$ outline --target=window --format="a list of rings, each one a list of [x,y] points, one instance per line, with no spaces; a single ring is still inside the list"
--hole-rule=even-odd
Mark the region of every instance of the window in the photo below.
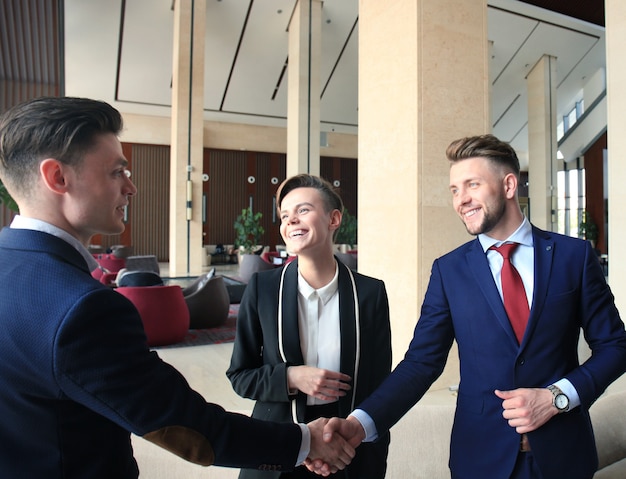
[[[575,237],[579,236],[578,230],[580,221],[582,217],[582,213],[585,208],[585,170],[576,164],[574,169],[567,169],[568,164],[565,164],[565,169],[557,173],[557,231],[563,234]]]

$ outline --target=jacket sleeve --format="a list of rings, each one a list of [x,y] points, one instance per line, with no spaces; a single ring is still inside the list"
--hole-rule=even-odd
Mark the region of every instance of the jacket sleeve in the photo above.
[[[243,397],[258,401],[279,402],[286,402],[290,401],[287,382],[287,365],[282,359],[278,351],[278,333],[276,323],[276,313],[278,306],[278,299],[268,293],[267,299],[276,303],[270,306],[266,304],[263,313],[265,317],[261,318],[259,309],[259,276],[255,274],[247,285],[241,304],[237,320],[237,330],[230,365],[226,373],[236,393]]]
[[[297,425],[281,424],[255,420],[243,415],[227,412],[219,405],[206,402],[202,396],[190,388],[184,377],[174,368],[161,360],[157,354],[148,348],[140,317],[130,302],[121,295],[106,288],[100,288],[83,294],[66,313],[54,340],[54,375],[61,390],[67,397],[115,423],[126,430],[147,438],[184,458],[204,465],[213,464],[231,467],[257,468],[270,466],[287,471],[295,466],[301,442],[301,430]]]

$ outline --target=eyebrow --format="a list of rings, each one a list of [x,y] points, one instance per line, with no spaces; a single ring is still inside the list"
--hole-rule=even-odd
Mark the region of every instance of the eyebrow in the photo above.
[[[294,206],[294,209],[297,209],[305,205],[313,207],[315,206],[311,203],[307,202],[301,202],[303,203],[299,203]],[[286,209],[282,209],[280,213],[287,212],[287,210]]]

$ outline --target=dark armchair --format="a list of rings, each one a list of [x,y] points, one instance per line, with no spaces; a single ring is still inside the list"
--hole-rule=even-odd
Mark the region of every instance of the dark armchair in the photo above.
[[[226,286],[221,276],[214,276],[214,270],[199,277],[190,285],[183,289],[183,294],[189,310],[190,318],[190,329],[201,329],[217,327],[223,325],[226,321],[228,317],[229,307],[229,295]]]

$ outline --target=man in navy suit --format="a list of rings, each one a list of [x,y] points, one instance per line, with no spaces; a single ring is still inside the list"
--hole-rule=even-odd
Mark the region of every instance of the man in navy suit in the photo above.
[[[478,237],[435,261],[414,336],[404,359],[374,393],[362,402],[347,420],[334,419],[326,426],[327,432],[338,431],[357,445],[361,440],[370,441],[389,430],[422,396],[442,372],[451,346],[456,339],[460,361],[460,381],[451,443],[449,465],[453,479],[531,479],[559,477],[582,479],[591,478],[599,465],[588,408],[626,368],[626,333],[596,256],[588,242],[532,227],[521,211],[518,201],[519,161],[513,148],[491,135],[457,139],[445,151],[450,163],[450,187],[454,208],[469,233]],[[519,243],[510,260],[521,276],[530,311],[518,340],[503,304],[501,280],[502,256],[489,248],[506,243]],[[580,365],[577,348],[581,328],[593,355]]]
[[[277,470],[291,470],[308,456],[324,458],[324,475],[345,467],[355,452],[343,439],[329,447],[321,439],[324,419],[306,424],[276,424],[228,412],[216,404],[210,404],[189,387],[182,375],[149,350],[140,317],[132,302],[92,278],[90,272],[98,266],[86,247],[94,234],[120,234],[124,228],[124,209],[135,192],[117,135],[123,127],[120,113],[104,102],[78,98],[41,98],[16,106],[0,116],[0,177],[21,210],[11,225],[0,232],[0,450],[0,476],[10,478],[135,478],[139,476],[130,441],[131,431],[197,464]]]

